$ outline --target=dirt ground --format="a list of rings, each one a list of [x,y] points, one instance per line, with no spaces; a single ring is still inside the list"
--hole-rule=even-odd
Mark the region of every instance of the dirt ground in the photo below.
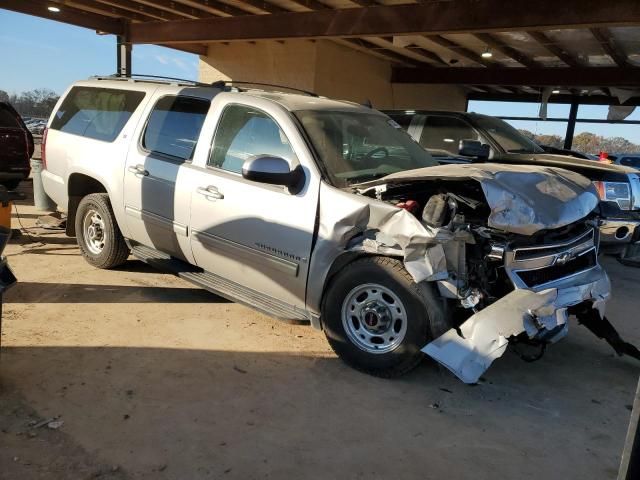
[[[0,475],[1,479],[256,479],[260,478],[473,479],[615,479],[640,367],[633,359],[616,357],[606,344],[575,323],[567,339],[548,349],[543,359],[529,365],[510,352],[496,362],[478,386],[466,386],[430,361],[404,378],[392,381],[372,378],[344,366],[329,349],[322,333],[305,326],[286,324],[224,300],[132,259],[116,272],[92,269],[80,256],[73,239],[35,227],[17,243],[11,244],[5,252],[20,282],[5,297],[0,370]],[[615,297],[609,308],[608,315],[625,339],[640,345],[638,322],[640,272],[605,257],[604,262],[612,278]],[[32,207],[19,206],[23,224],[31,227],[38,215]],[[56,429],[33,424],[53,417],[64,423]]]

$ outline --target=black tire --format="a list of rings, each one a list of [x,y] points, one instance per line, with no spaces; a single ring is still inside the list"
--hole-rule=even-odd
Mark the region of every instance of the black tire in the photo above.
[[[331,279],[323,300],[322,313],[322,322],[327,339],[335,353],[347,364],[365,373],[384,378],[398,377],[416,368],[425,356],[420,350],[432,339],[432,325],[442,325],[448,323],[440,300],[434,292],[430,284],[416,284],[400,260],[386,257],[365,257],[352,262]],[[354,289],[365,284],[377,284],[388,289],[399,298],[405,308],[407,325],[403,341],[388,353],[369,353],[353,342],[345,330],[342,319],[343,304]]]
[[[14,179],[12,180],[7,180],[2,182],[2,185],[9,191],[13,191],[18,187],[22,180],[20,179]]]
[[[107,193],[96,193],[85,196],[80,202],[76,214],[75,223],[77,242],[82,254],[89,264],[102,269],[108,269],[116,267],[123,264],[128,258],[130,251],[118,226]],[[84,221],[87,214],[92,211],[97,212],[100,216],[104,224],[104,245],[102,249],[99,253],[91,250],[88,237],[84,227]]]

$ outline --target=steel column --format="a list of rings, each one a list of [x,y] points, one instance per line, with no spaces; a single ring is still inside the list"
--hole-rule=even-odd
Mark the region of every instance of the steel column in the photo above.
[[[125,36],[118,35],[117,38],[117,56],[116,73],[123,76],[130,76],[132,72],[132,44],[127,42]]]
[[[579,105],[580,104],[576,102],[572,102],[570,109],[567,127],[564,144],[564,149],[569,150],[571,149],[573,140],[577,116]]]

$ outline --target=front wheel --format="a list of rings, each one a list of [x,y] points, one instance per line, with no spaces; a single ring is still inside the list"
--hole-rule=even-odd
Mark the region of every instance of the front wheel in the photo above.
[[[76,213],[75,224],[78,244],[82,254],[89,263],[98,268],[107,269],[122,265],[128,258],[130,251],[119,229],[107,193],[94,193],[86,196],[81,200]]]
[[[431,340],[431,323],[440,324],[443,320],[443,313],[439,300],[428,285],[420,286],[414,282],[400,260],[384,257],[365,257],[347,265],[331,282],[324,299],[322,311],[323,326],[329,343],[338,356],[349,365],[366,373],[382,377],[396,377],[408,372],[417,366],[425,356],[420,350]]]

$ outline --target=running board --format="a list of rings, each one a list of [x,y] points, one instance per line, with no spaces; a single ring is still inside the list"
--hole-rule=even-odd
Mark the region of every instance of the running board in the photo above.
[[[204,271],[200,268],[170,256],[157,250],[134,243],[131,249],[133,255],[140,260],[159,270],[172,273],[210,292],[235,302],[240,303],[274,317],[285,320],[311,321],[306,313],[290,305],[209,272]]]

